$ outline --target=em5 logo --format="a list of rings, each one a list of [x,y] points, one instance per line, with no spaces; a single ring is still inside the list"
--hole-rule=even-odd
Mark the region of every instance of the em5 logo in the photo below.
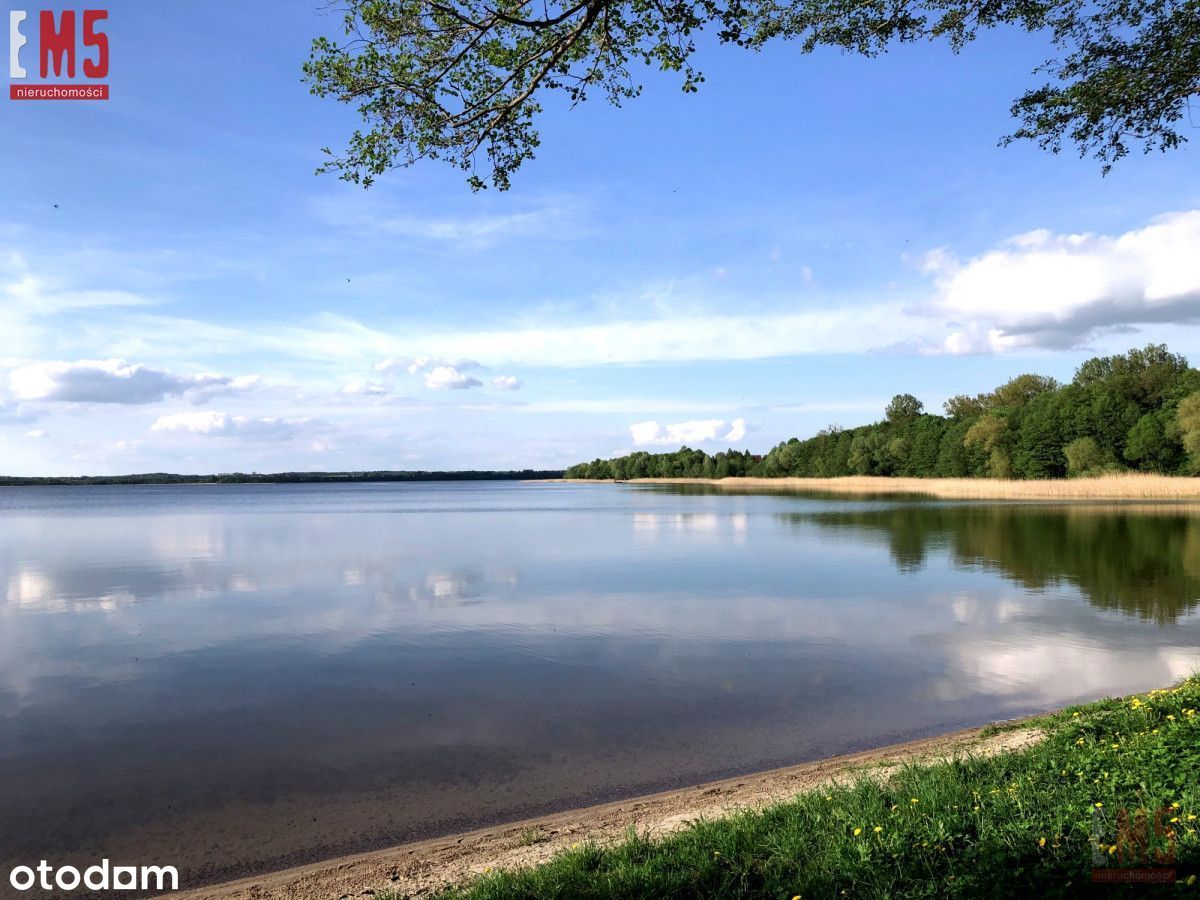
[[[109,38],[107,33],[98,29],[108,17],[108,10],[86,9],[78,18],[75,10],[63,10],[57,17],[52,10],[38,10],[36,80],[31,80],[26,64],[25,51],[30,39],[26,32],[29,12],[25,10],[9,10],[9,65],[10,85],[9,96],[11,100],[108,100],[109,85],[101,82],[109,74]],[[72,83],[49,83],[50,77],[73,79]],[[81,62],[81,80],[77,80],[77,62]]]

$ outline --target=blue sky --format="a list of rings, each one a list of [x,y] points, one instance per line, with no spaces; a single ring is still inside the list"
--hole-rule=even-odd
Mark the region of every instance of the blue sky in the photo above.
[[[1082,358],[1159,340],[1200,357],[1200,159],[1194,149],[1129,159],[1103,179],[1095,162],[996,143],[1013,126],[1007,110],[1047,51],[1038,36],[990,33],[956,58],[943,46],[906,46],[873,60],[778,45],[760,54],[703,45],[697,60],[709,79],[698,95],[683,96],[674,77],[645,71],[645,96],[618,111],[596,100],[571,111],[553,104],[539,123],[544,146],[507,193],[470,193],[458,172],[434,163],[390,173],[368,191],[315,172],[323,145],[340,146],[357,121],[352,110],[310,96],[299,75],[311,38],[340,24],[321,4],[276,0],[245,4],[110,2],[110,102],[14,102],[1,95],[0,194],[0,471],[16,474],[314,469],[554,467],[637,448],[741,446],[762,452],[786,437],[876,420],[891,394],[909,390],[935,410],[949,394],[985,390],[1024,370],[1068,378]]]

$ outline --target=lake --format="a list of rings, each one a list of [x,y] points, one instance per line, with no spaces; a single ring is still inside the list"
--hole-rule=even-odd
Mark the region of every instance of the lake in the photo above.
[[[1200,506],[1063,506],[724,494],[696,487],[470,482],[357,485],[0,488],[0,862],[85,864],[99,859],[180,866],[186,886],[564,808],[792,763],[1167,684],[1200,667]]]

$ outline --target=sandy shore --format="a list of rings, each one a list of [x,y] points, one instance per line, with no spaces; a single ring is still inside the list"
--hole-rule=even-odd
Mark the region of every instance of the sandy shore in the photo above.
[[[392,890],[418,897],[495,868],[511,868],[539,864],[563,849],[582,842],[607,843],[622,840],[631,826],[654,837],[668,834],[699,818],[716,818],[734,811],[772,804],[832,781],[847,780],[865,771],[881,778],[902,762],[928,762],[963,754],[990,755],[1027,746],[1040,737],[1035,727],[1011,729],[986,737],[976,728],[872,750],[641,797],[331,860],[261,876],[170,895],[188,900],[338,900]]]
[[[910,494],[952,499],[1070,501],[1123,501],[1127,500],[1184,501],[1200,501],[1200,478],[1176,477],[1136,473],[1090,478],[1046,480],[938,479],[860,476],[832,478],[773,478],[747,477],[716,479],[663,478],[631,479],[629,483],[711,485],[719,488],[739,491],[760,490],[862,495]]]

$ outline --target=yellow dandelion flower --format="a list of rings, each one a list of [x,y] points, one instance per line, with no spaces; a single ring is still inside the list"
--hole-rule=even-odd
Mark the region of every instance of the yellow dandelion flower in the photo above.
[[[859,836],[862,832],[862,831],[861,827],[856,827],[853,831],[853,835],[855,836]]]
[[[1186,818],[1187,818],[1187,821],[1195,821],[1197,817],[1195,814],[1188,814]]]
[[[1046,845],[1047,841],[1045,837],[1040,837],[1038,842],[1038,846],[1040,847],[1044,847]]]
[[[1094,804],[1095,808],[1100,809],[1102,809],[1104,805],[1103,802],[1095,802]]]
[[[1188,886],[1193,886],[1196,882],[1196,876],[1197,875],[1193,874],[1188,877],[1187,882],[1186,882]]]
[[[876,834],[881,833],[883,830],[882,826],[875,826],[873,830]]]
[[[913,804],[917,804],[920,802],[918,798],[911,798],[910,803]]]

